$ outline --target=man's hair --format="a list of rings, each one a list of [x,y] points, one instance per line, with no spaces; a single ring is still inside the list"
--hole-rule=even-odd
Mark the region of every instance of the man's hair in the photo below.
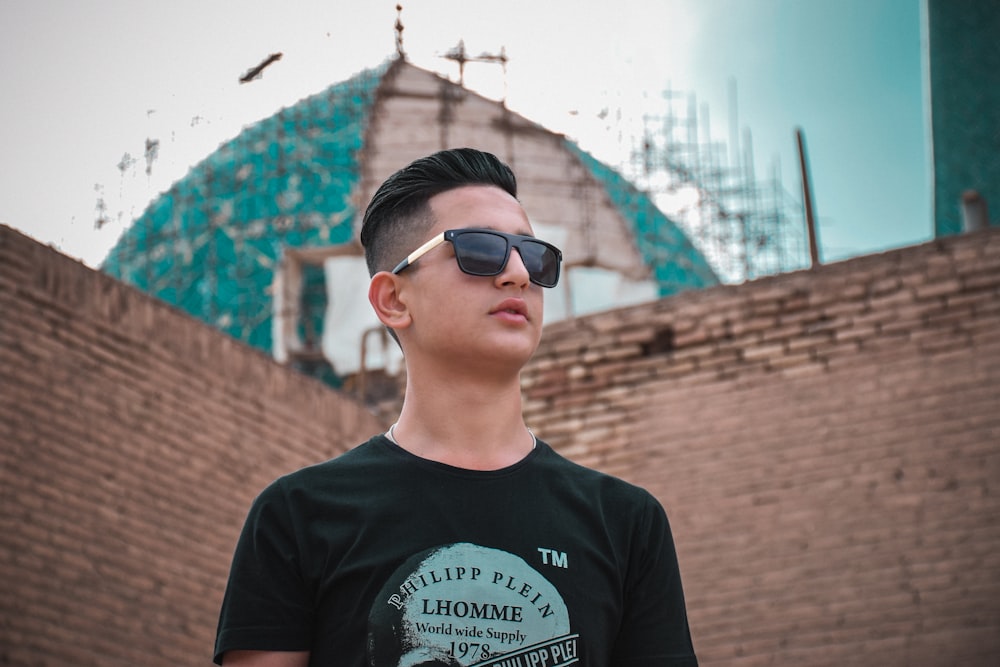
[[[423,236],[434,223],[428,202],[435,195],[460,187],[472,185],[496,186],[516,198],[517,188],[515,176],[509,167],[492,154],[470,148],[461,148],[441,151],[413,162],[390,176],[376,191],[365,213],[360,236],[370,275],[383,270],[390,270],[418,245],[424,241]]]

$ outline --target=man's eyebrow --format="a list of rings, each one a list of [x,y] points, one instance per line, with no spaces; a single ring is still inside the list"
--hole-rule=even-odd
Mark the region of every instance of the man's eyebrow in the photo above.
[[[511,233],[516,235],[529,237],[532,238],[536,238],[534,234],[529,230],[523,228],[519,230]],[[483,225],[478,227],[480,229],[486,229],[494,231],[502,232],[504,231],[493,225]]]

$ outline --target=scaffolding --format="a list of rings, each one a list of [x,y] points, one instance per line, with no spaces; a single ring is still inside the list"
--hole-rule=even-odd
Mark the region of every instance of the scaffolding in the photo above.
[[[653,200],[687,235],[724,283],[737,283],[809,266],[801,204],[786,191],[782,183],[780,162],[776,158],[766,178],[757,178],[750,128],[744,128],[741,140],[735,129],[735,91],[731,90],[731,121],[729,145],[712,138],[708,105],[698,105],[696,96],[668,89],[664,93],[665,108],[661,112],[644,114],[640,133],[628,139],[627,160],[617,168],[620,172]]]

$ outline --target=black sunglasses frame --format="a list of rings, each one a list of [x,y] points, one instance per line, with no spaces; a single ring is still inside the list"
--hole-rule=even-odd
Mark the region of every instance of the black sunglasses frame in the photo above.
[[[488,277],[498,275],[505,269],[509,260],[512,248],[516,248],[520,254],[522,245],[539,244],[554,253],[556,261],[555,275],[551,282],[543,281],[528,268],[530,282],[543,287],[555,287],[558,283],[561,271],[562,253],[556,246],[531,236],[511,234],[487,228],[466,228],[446,230],[422,245],[410,254],[392,270],[392,274],[398,274],[428,252],[445,242],[451,242],[455,249],[455,257],[460,269],[468,275]],[[505,239],[505,249],[502,261],[496,270],[487,272],[471,270],[463,263],[461,237],[468,234],[487,234]]]

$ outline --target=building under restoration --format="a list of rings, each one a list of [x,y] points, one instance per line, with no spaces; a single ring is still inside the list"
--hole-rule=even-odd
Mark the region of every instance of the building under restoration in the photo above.
[[[519,195],[537,234],[563,248],[565,259],[564,281],[546,297],[546,322],[717,284],[717,274],[680,228],[619,173],[583,151],[571,141],[450,80],[417,67],[399,55],[379,67],[362,72],[249,127],[196,166],[149,206],[111,250],[103,269],[244,341],[336,385],[367,371],[396,370],[398,352],[384,334],[365,299],[368,276],[358,238],[360,219],[373,191],[388,175],[413,160],[446,147],[472,146],[492,152],[511,165],[519,180]]]

